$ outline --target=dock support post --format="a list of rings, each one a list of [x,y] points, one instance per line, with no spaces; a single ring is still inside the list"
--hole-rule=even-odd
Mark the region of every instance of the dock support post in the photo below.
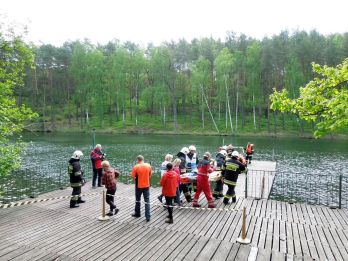
[[[342,194],[342,174],[340,174],[339,179],[339,209],[341,209],[342,205],[341,206]]]
[[[248,174],[246,171],[245,176],[245,198],[247,198],[248,194]]]
[[[102,206],[102,216],[100,216],[99,215],[98,220],[103,221],[109,220],[109,216],[106,216],[105,213],[105,192],[103,189],[103,195],[102,199],[103,197]]]
[[[250,239],[246,238],[246,207],[243,208],[243,212],[242,229],[242,236],[237,239],[237,243],[238,242],[242,244],[248,244],[252,241]]]

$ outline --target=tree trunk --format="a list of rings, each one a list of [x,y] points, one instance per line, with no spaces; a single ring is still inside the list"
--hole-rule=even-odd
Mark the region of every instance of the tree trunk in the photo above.
[[[206,128],[205,127],[204,116],[204,102],[203,91],[201,94],[201,115],[202,125],[202,129]]]
[[[237,90],[236,95],[236,121],[235,128],[235,132],[237,132],[238,118],[238,102],[239,94]]]
[[[256,130],[256,114],[255,107],[255,103],[254,92],[253,94],[253,116],[254,130]]]

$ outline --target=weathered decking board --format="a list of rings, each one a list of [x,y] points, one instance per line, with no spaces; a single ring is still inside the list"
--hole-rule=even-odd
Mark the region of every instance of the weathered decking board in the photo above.
[[[161,193],[159,188],[151,188],[151,222],[146,222],[144,217],[134,218],[130,215],[134,209],[134,185],[118,184],[116,203],[120,211],[118,215],[105,222],[96,221],[101,212],[101,188],[93,190],[86,186],[82,193],[88,193],[87,202],[76,209],[70,209],[68,199],[61,199],[4,209],[0,209],[0,260],[198,260],[313,260],[348,260],[348,251],[347,220],[347,211],[303,204],[292,204],[263,199],[257,200],[250,198],[246,199],[239,196],[237,203],[224,206],[220,200],[216,201],[221,210],[195,209],[187,208],[174,210],[174,225],[163,223],[168,212],[158,203],[157,196]],[[239,245],[235,240],[241,235],[242,213],[243,206],[247,208],[247,237],[251,239],[251,245]],[[40,198],[69,195],[71,190],[67,189],[40,195]],[[207,206],[206,199],[202,196],[199,201],[203,207]],[[191,206],[184,201],[184,206]]]

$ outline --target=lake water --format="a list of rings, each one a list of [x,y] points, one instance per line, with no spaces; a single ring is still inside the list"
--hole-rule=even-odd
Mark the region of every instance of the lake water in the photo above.
[[[145,157],[145,161],[150,162],[157,171],[166,154],[170,153],[176,155],[183,146],[196,145],[199,158],[205,151],[209,151],[215,155],[218,147],[224,144],[232,144],[236,147],[243,147],[249,142],[254,144],[255,153],[253,159],[258,160],[277,160],[277,176],[272,191],[272,198],[302,201],[329,205],[333,202],[336,202],[338,178],[340,174],[347,176],[348,162],[348,140],[325,139],[321,140],[294,138],[248,137],[236,137],[173,135],[120,135],[96,134],[96,142],[101,144],[111,164],[122,171],[123,176],[122,181],[129,182],[128,174],[135,163],[136,156],[141,154]],[[30,196],[61,187],[67,184],[68,179],[67,172],[67,163],[73,151],[77,149],[82,150],[84,154],[82,165],[88,178],[92,173],[89,155],[92,148],[93,134],[55,133],[39,134],[26,134],[23,138],[29,145],[23,156],[23,166],[21,170],[0,181],[3,191],[0,201],[8,201]],[[346,179],[343,177],[343,196],[347,192]],[[310,191],[317,185],[317,190]],[[158,181],[155,177],[153,184]],[[323,190],[331,192],[325,194]]]

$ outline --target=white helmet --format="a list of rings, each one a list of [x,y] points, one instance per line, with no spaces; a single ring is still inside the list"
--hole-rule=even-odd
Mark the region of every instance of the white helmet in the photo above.
[[[238,151],[233,151],[232,153],[232,157],[238,157],[239,155]]]
[[[190,151],[189,150],[187,147],[183,147],[180,152],[186,154]]]
[[[194,145],[190,145],[189,147],[189,151],[196,151],[196,147]]]
[[[203,157],[208,159],[212,157],[211,156],[210,152],[205,152]]]
[[[225,144],[223,147],[222,145],[222,149],[226,151],[227,150],[227,146]]]
[[[71,158],[76,159],[80,159],[81,155],[82,157],[83,155],[82,151],[78,150],[76,150],[75,152],[74,150],[73,156],[72,154]]]
[[[228,155],[227,154],[226,150],[220,150],[222,151],[218,152],[224,156]]]
[[[95,149],[97,149],[101,150],[102,148],[101,144],[96,144]]]

